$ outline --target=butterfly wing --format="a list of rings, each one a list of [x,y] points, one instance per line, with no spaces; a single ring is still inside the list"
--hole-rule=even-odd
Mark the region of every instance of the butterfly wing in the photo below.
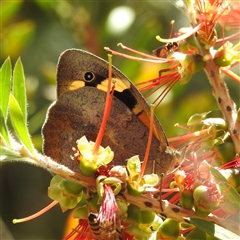
[[[82,50],[70,49],[62,53],[59,59],[57,73],[57,101],[53,103],[49,109],[47,117],[43,128],[44,142],[43,147],[44,153],[73,170],[78,172],[78,164],[69,157],[73,154],[72,147],[76,146],[76,140],[80,138],[84,135],[91,141],[95,141],[99,130],[105,106],[108,72],[108,63],[102,59],[92,54]],[[126,165],[126,159],[138,154],[142,160],[145,153],[149,131],[150,115],[150,108],[140,93],[126,76],[120,72],[117,68],[113,67],[112,72],[112,76],[116,85],[110,114],[108,120],[102,143],[103,147],[110,146],[114,153],[114,165]],[[151,172],[155,163],[156,173],[166,172],[170,165],[173,157],[166,152],[168,143],[159,121],[154,116],[154,133],[147,168],[147,172]]]

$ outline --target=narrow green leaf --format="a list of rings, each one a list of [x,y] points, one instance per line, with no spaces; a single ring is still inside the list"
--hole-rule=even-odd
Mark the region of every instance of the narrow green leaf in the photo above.
[[[206,232],[211,235],[215,237],[221,239],[219,240],[228,239],[235,240],[239,240],[239,236],[232,232],[218,225],[208,221],[202,219],[196,218],[190,218],[190,222],[196,226],[196,227],[205,232]]]
[[[25,146],[32,154],[35,154],[35,151],[30,137],[28,131],[27,126],[24,120],[23,114],[19,105],[13,94],[10,94],[10,115],[11,119],[14,129],[18,136],[20,140]]]
[[[0,102],[0,107],[2,110],[4,120],[6,121],[8,107],[10,90],[11,84],[11,76],[12,68],[10,58],[8,57],[3,64],[0,70],[0,97],[1,95]]]
[[[0,147],[0,161],[2,161],[10,157],[11,158],[17,158],[21,157],[20,153],[5,147],[1,146]]]
[[[13,92],[14,96],[18,103],[22,111],[25,124],[27,122],[27,118],[26,103],[26,95],[25,80],[23,67],[21,61],[21,59],[19,58],[16,63],[14,68],[13,75]]]
[[[0,107],[0,133],[5,141],[10,148],[11,145],[10,140],[7,128],[3,115],[2,109]]]
[[[215,178],[220,188],[222,193],[224,192],[224,195],[225,199],[229,200],[231,203],[235,203],[238,207],[239,210],[240,208],[240,196],[239,194],[234,187],[229,184],[227,180],[218,170],[213,167],[210,166],[210,170],[213,175]]]

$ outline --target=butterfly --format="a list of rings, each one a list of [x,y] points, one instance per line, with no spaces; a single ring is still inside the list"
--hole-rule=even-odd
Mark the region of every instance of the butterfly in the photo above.
[[[85,135],[88,140],[95,141],[99,130],[103,115],[105,105],[108,79],[108,62],[86,51],[77,49],[70,49],[63,52],[59,58],[57,68],[57,100],[49,107],[44,125],[42,131],[44,140],[43,143],[43,150],[45,154],[74,171],[79,171],[78,162],[71,160],[72,151],[72,147],[76,146],[76,140]],[[112,164],[117,165],[125,165],[128,158],[137,155],[143,160],[146,148],[149,133],[150,115],[150,108],[143,96],[126,76],[114,66],[112,68],[112,78],[115,83],[114,94],[110,113],[101,146],[105,147],[109,146],[114,152],[114,158]],[[158,174],[167,172],[174,162],[174,155],[168,146],[167,140],[163,130],[155,115],[154,117],[153,136],[146,170],[146,174],[154,172]]]

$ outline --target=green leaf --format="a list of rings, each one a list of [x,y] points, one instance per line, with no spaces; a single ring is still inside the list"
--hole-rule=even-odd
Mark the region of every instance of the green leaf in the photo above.
[[[7,128],[3,115],[2,109],[0,107],[0,133],[5,141],[6,141],[7,145],[10,147],[11,145],[8,132]],[[1,144],[2,146],[2,143]]]
[[[210,165],[210,170],[214,177],[215,177],[216,181],[218,184],[220,188],[222,193],[224,193],[224,195],[225,199],[226,199],[232,203],[235,203],[238,207],[239,210],[240,208],[240,196],[239,194],[234,187],[229,184],[227,180],[218,170],[211,166]]]
[[[13,75],[13,92],[14,96],[18,103],[20,107],[23,114],[24,121],[26,124],[27,120],[26,101],[26,95],[25,80],[23,67],[21,62],[20,58],[19,58],[16,63],[14,68]]]
[[[24,117],[20,107],[17,101],[13,95],[11,93],[10,96],[10,115],[11,119],[14,129],[18,136],[21,141],[29,151],[33,154],[35,154],[35,150],[34,148],[28,132],[27,126],[24,120]]]
[[[1,94],[0,103],[0,107],[2,110],[3,117],[5,121],[6,121],[8,105],[9,101],[9,97],[11,84],[11,76],[12,68],[10,58],[8,57],[3,64],[0,70],[0,96]]]
[[[0,161],[4,160],[10,157],[11,158],[17,158],[21,157],[20,153],[5,147],[1,146],[0,147]]]
[[[220,240],[224,239],[239,240],[239,236],[232,232],[220,226],[208,221],[202,219],[196,218],[190,218],[190,222],[200,229],[201,230],[208,233],[209,234],[220,239]]]

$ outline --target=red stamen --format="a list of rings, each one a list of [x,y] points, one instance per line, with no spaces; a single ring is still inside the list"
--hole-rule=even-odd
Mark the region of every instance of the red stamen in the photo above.
[[[108,87],[107,92],[106,101],[103,118],[101,124],[99,132],[96,140],[95,143],[93,151],[93,154],[97,155],[98,153],[99,148],[101,144],[104,133],[106,126],[107,121],[110,113],[112,102],[114,90],[114,86],[112,87],[112,91],[109,90],[111,90],[112,80],[112,60],[111,55],[108,55],[109,59],[109,63],[108,80]]]
[[[143,175],[144,174],[148,159],[148,158],[150,151],[152,139],[153,127],[154,111],[154,106],[152,105],[150,105],[151,113],[150,120],[149,133],[147,145],[145,154],[143,162],[140,173],[139,174],[137,181],[138,185],[141,182]]]
[[[218,168],[220,169],[226,169],[235,168],[239,168],[240,166],[240,158],[238,158],[233,160],[229,162],[228,162],[223,165]]]
[[[173,19],[171,22],[171,28],[169,36],[170,39],[172,37],[173,29],[175,21]]]
[[[13,224],[25,222],[33,219],[38,217],[46,212],[59,203],[58,201],[53,201],[53,202],[43,209],[36,213],[27,217],[20,219],[15,219],[11,222],[15,223]]]
[[[221,71],[232,79],[238,83],[240,83],[240,76],[239,76],[233,72],[229,69],[227,68],[221,68]]]
[[[167,87],[166,85],[166,87],[161,93],[153,102],[154,105],[155,103],[155,108],[157,108],[164,99],[169,92],[178,81],[180,79],[176,79],[172,81],[172,83],[171,81]],[[157,102],[159,103],[156,103]]]
[[[91,235],[91,231],[89,225],[88,226],[88,221],[85,219],[79,219],[79,222],[77,226],[73,229],[72,230],[67,236],[63,238],[63,240],[67,240],[71,239],[75,234],[76,236],[72,239],[75,240],[90,240],[89,235]]]
[[[136,50],[126,46],[121,43],[119,43],[116,45],[122,47],[122,48],[134,53],[138,54],[138,55],[147,57],[151,59],[154,59],[159,60],[159,58],[153,55],[147,54]]]
[[[167,63],[176,62],[176,60],[174,59],[159,58],[153,59],[153,55],[151,58],[151,59],[135,57],[130,55],[124,54],[113,50],[107,47],[104,48],[104,49],[111,52],[114,55],[123,57],[133,60],[141,61],[142,62],[147,62],[160,64],[161,63]]]
[[[196,28],[191,29],[191,31],[187,32],[187,33],[180,36],[176,38],[168,39],[164,39],[159,36],[156,37],[157,40],[164,43],[177,42],[184,40],[192,35],[204,26],[204,23],[200,23],[200,24],[195,27]]]

